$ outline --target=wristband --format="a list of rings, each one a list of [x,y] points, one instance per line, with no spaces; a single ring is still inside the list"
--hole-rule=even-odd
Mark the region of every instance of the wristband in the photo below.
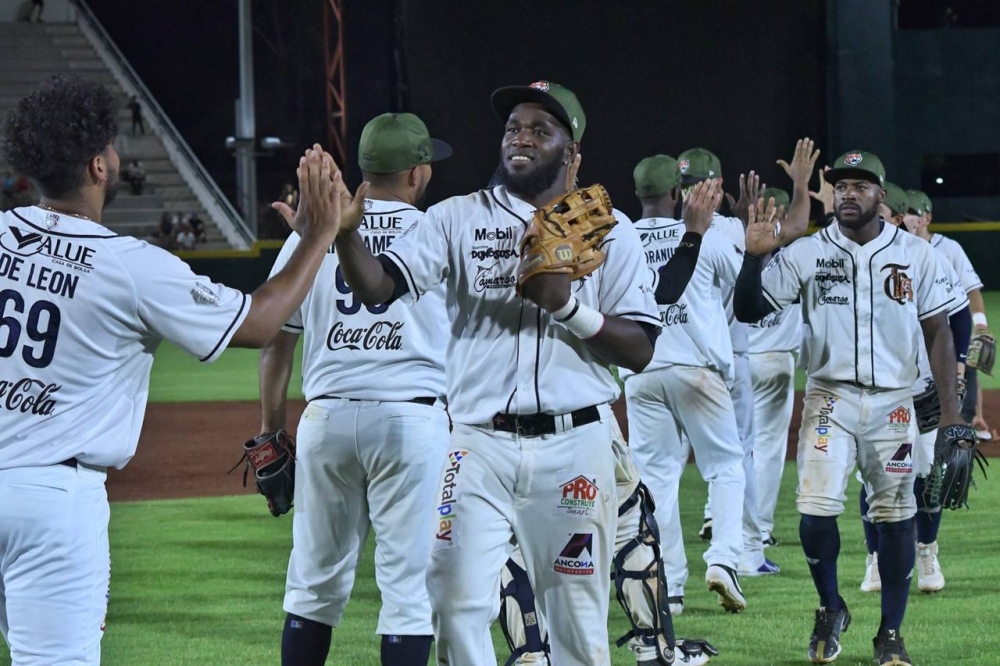
[[[604,324],[604,315],[592,308],[580,302],[577,298],[573,297],[567,304],[558,310],[551,313],[554,318],[576,336],[584,340],[593,337],[599,333]]]
[[[988,327],[986,314],[981,312],[976,312],[978,313],[973,313],[972,318],[973,323],[975,326]]]

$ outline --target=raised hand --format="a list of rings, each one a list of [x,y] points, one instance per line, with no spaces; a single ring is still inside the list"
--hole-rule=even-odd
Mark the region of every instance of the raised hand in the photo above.
[[[777,164],[782,167],[795,184],[808,188],[808,182],[812,175],[816,161],[820,154],[820,150],[814,150],[814,141],[807,137],[797,141],[791,164],[781,160],[777,160]]]
[[[772,253],[780,244],[780,219],[784,212],[784,206],[775,207],[775,201],[772,196],[765,205],[763,198],[758,198],[756,205],[750,205],[748,210],[749,220],[746,232],[746,253],[753,256],[766,256]]]
[[[809,196],[822,203],[824,210],[824,214],[833,212],[834,208],[834,186],[825,180],[824,173],[832,168],[826,165],[819,174],[819,178],[820,184],[818,192],[809,192]]]
[[[721,185],[721,179],[710,179],[699,182],[695,185],[685,201],[682,212],[682,219],[685,225],[686,231],[704,235],[711,224],[715,212],[721,200],[723,193]]]
[[[739,200],[737,201],[727,192],[726,197],[733,215],[743,221],[745,227],[748,222],[748,211],[751,203],[757,200],[767,186],[760,182],[760,177],[752,169],[747,176],[741,173],[739,183]]]

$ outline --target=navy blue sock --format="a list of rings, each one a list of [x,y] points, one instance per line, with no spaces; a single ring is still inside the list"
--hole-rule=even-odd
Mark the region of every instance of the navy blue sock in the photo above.
[[[433,636],[429,635],[381,635],[381,666],[424,666],[428,663]]]
[[[843,606],[843,602],[839,595],[837,577],[837,560],[840,548],[840,536],[836,517],[830,516],[823,517],[803,514],[800,520],[800,539],[814,583],[820,598],[820,605],[828,610],[840,610]]]
[[[915,563],[915,534],[914,521],[911,519],[903,521],[890,523],[877,523],[879,534],[878,565],[882,585],[881,600],[882,618],[879,631],[888,630],[899,630],[905,613],[913,568]]]
[[[914,488],[915,497],[918,510],[915,517],[917,541],[923,544],[929,544],[936,541],[943,513],[939,507],[932,509],[928,506],[927,498],[924,493],[925,485],[925,478],[916,478]]]
[[[332,627],[289,613],[286,617],[282,637],[281,652],[282,666],[323,666],[327,659],[331,643]]]
[[[860,509],[868,554],[876,553],[878,549],[878,532],[876,526],[867,517],[869,506],[867,499],[867,492],[863,485],[860,492]]]

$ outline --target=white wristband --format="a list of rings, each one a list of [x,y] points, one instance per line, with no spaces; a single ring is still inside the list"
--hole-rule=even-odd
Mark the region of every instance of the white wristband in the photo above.
[[[588,339],[598,334],[603,326],[605,316],[593,308],[581,303],[575,296],[564,306],[558,310],[551,313],[554,318],[576,336],[582,339]]]
[[[988,327],[986,314],[981,312],[976,312],[978,313],[973,313],[972,318],[973,324],[976,326]]]

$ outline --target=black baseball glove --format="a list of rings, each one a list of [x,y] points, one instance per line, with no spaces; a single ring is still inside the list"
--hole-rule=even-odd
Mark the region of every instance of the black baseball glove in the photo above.
[[[973,428],[964,424],[956,424],[939,429],[935,445],[935,456],[926,487],[930,505],[951,509],[966,507],[970,487],[975,487],[973,472],[976,462],[986,478],[985,466],[989,464],[977,446],[977,437]]]
[[[916,413],[918,429],[921,435],[930,432],[938,427],[941,415],[941,406],[935,382],[928,378],[926,387],[920,394],[913,397],[914,409]]]
[[[253,468],[257,490],[267,499],[268,507],[273,516],[277,517],[288,512],[293,507],[295,466],[295,441],[283,430],[271,433],[263,433],[243,444],[244,455],[230,471],[234,470],[245,461],[243,484],[246,488],[248,473]]]

